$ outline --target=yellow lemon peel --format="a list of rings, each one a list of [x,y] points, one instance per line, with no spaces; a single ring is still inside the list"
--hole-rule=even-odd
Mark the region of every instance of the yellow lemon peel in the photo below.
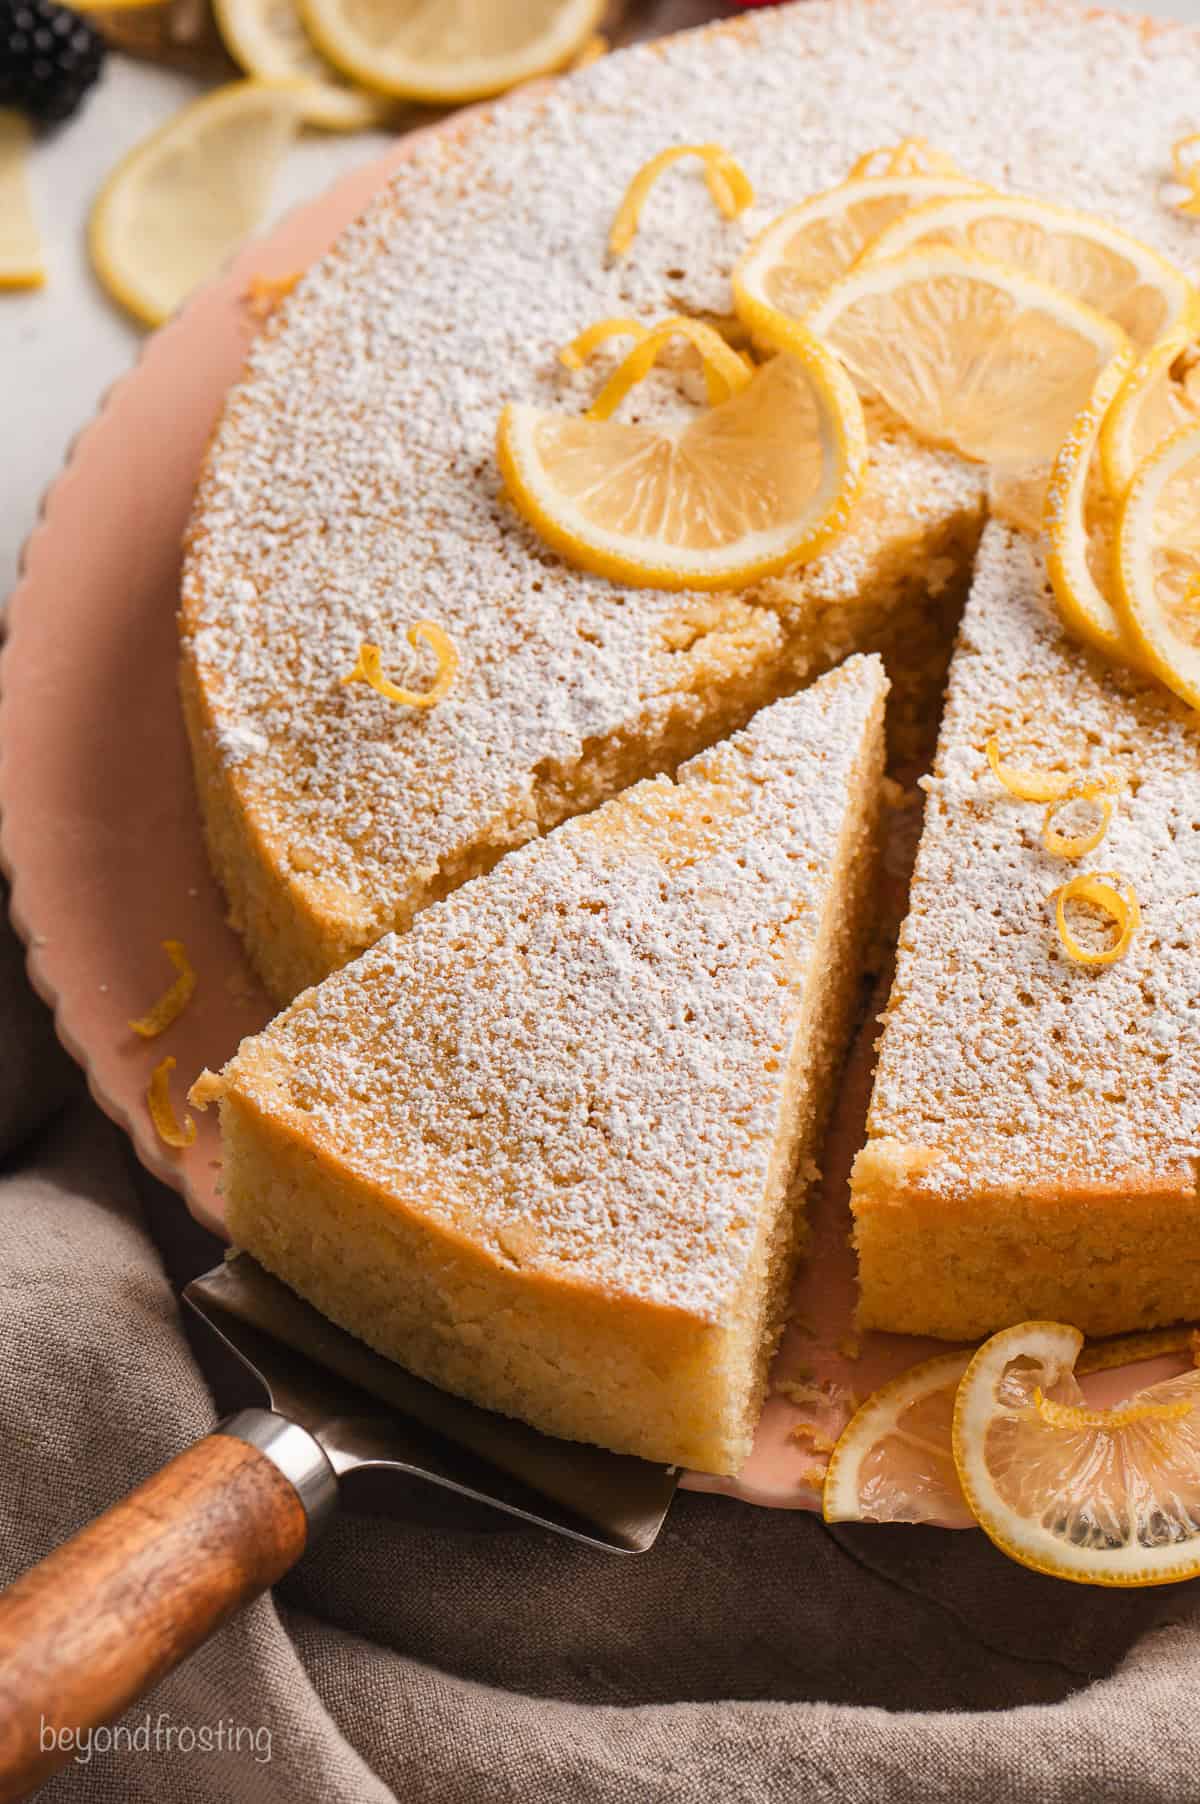
[[[1178,183],[1188,191],[1186,197],[1174,203],[1177,211],[1193,216],[1200,216],[1200,132],[1185,135],[1174,142],[1171,152],[1173,172]]]
[[[196,986],[196,975],[181,941],[169,939],[162,942],[162,947],[177,973],[175,980],[144,1016],[129,1021],[129,1028],[142,1038],[150,1039],[158,1036],[173,1024],[190,1000]]]
[[[699,157],[703,162],[706,183],[714,203],[726,218],[736,217],[754,198],[754,189],[744,171],[722,145],[711,143],[669,147],[647,161],[631,180],[616,214],[609,236],[609,249],[614,256],[623,256],[628,250],[637,232],[641,211],[649,192],[661,174],[670,166],[684,157]]]
[[[420,709],[429,709],[443,701],[453,684],[460,664],[459,653],[454,643],[441,627],[431,621],[421,620],[408,627],[407,640],[415,649],[423,638],[434,652],[438,662],[437,674],[430,689],[420,692],[400,687],[384,676],[382,669],[382,656],[379,646],[366,642],[361,643],[355,667],[340,679],[343,686],[361,680],[388,700]]]
[[[256,275],[251,278],[241,298],[246,311],[256,323],[263,324],[298,283],[302,272],[297,271],[290,274],[276,277]]]
[[[1044,847],[1051,854],[1073,860],[1095,849],[1105,837],[1114,812],[1116,787],[1110,779],[1073,782],[1064,793],[1048,805],[1043,822],[1042,835]],[[1097,824],[1087,832],[1079,835],[1065,835],[1058,832],[1054,825],[1058,812],[1072,800],[1100,801],[1100,814]]]
[[[936,175],[959,176],[964,174],[952,157],[928,143],[923,136],[908,136],[893,146],[878,146],[862,154],[852,165],[848,179],[917,175]]]
[[[1185,1397],[1171,1402],[1136,1403],[1110,1409],[1096,1409],[1060,1402],[1045,1396],[1040,1387],[1036,1387],[1033,1394],[1033,1407],[1042,1420],[1054,1427],[1085,1429],[1089,1428],[1120,1429],[1145,1421],[1179,1421],[1190,1415],[1193,1407],[1191,1400]]]
[[[1072,781],[1067,775],[1036,769],[1022,769],[1003,765],[1000,760],[997,739],[993,736],[988,739],[985,749],[988,763],[995,777],[1009,793],[1018,799],[1035,802],[1057,803],[1066,799]]]
[[[661,352],[672,339],[683,336],[698,352],[704,368],[709,405],[717,405],[744,389],[752,379],[753,371],[714,328],[694,319],[678,316],[663,321],[648,331],[608,380],[585,417],[597,421],[607,420],[632,388],[649,374]]]
[[[169,1090],[170,1077],[176,1065],[176,1058],[167,1055],[154,1069],[146,1094],[148,1110],[157,1134],[164,1144],[175,1149],[183,1149],[192,1145],[196,1138],[196,1128],[191,1116],[185,1114],[181,1125],[176,1118]]]
[[[559,352],[559,361],[568,369],[579,370],[600,345],[617,336],[628,336],[640,344],[648,335],[650,329],[642,322],[631,317],[615,316],[596,322],[582,331]]]
[[[1055,892],[1056,916],[1059,937],[1072,962],[1090,966],[1108,965],[1124,957],[1141,920],[1140,906],[1133,888],[1115,873],[1082,873],[1072,878]],[[1097,951],[1083,945],[1072,932],[1067,919],[1066,904],[1071,901],[1087,903],[1107,912],[1117,929],[1117,938],[1109,948]],[[1129,891],[1126,897],[1119,886]]]

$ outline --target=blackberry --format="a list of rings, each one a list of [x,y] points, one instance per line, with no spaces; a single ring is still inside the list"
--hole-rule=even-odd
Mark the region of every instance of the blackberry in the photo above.
[[[106,49],[103,39],[88,21],[54,0],[0,0],[0,107],[16,108],[44,126],[70,118],[101,71]]]

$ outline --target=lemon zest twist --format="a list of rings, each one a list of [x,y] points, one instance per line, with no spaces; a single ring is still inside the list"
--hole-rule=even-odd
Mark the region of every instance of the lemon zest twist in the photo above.
[[[420,709],[431,709],[445,698],[454,683],[460,663],[457,647],[441,627],[429,620],[421,620],[408,627],[407,640],[415,649],[423,638],[435,653],[439,669],[429,690],[420,692],[400,687],[383,675],[381,648],[368,642],[361,643],[354,668],[339,680],[345,685],[362,680],[388,700]]]
[[[594,323],[579,333],[559,354],[559,360],[567,369],[579,370],[600,345],[615,336],[628,336],[640,344],[648,335],[649,329],[642,321],[629,317],[610,317]]]
[[[674,338],[682,337],[689,341],[700,355],[704,369],[709,405],[718,405],[746,387],[752,378],[753,371],[714,328],[694,319],[678,316],[664,320],[648,331],[608,380],[584,417],[594,420],[607,420],[632,388],[649,374],[664,347]]]
[[[1043,822],[1042,836],[1045,849],[1053,855],[1073,860],[1093,850],[1101,843],[1110,825],[1115,805],[1115,785],[1108,780],[1074,782],[1059,798],[1049,803]],[[1082,835],[1062,835],[1055,829],[1054,822],[1059,811],[1069,802],[1076,799],[1101,801],[1100,817],[1095,827]]]
[[[1179,138],[1172,146],[1171,154],[1173,171],[1178,183],[1188,190],[1187,197],[1175,203],[1177,211],[1193,216],[1200,216],[1200,133],[1192,133]]]
[[[166,1030],[180,1015],[190,1000],[196,985],[196,976],[182,942],[177,940],[164,940],[161,945],[177,973],[175,980],[144,1016],[129,1021],[128,1025],[135,1034],[147,1039],[156,1037]]]
[[[893,146],[878,146],[862,154],[851,167],[848,180],[912,175],[933,175],[962,176],[963,172],[950,155],[931,146],[924,137],[910,135]]]
[[[1141,922],[1140,906],[1132,886],[1115,873],[1079,873],[1055,892],[1057,928],[1064,948],[1074,962],[1090,966],[1108,965],[1124,957]],[[1089,903],[1107,913],[1117,928],[1117,938],[1111,946],[1102,951],[1094,951],[1082,945],[1071,931],[1066,917],[1066,904],[1070,901]],[[1128,896],[1121,894],[1121,885],[1128,891]]]
[[[653,157],[639,169],[631,181],[620,204],[609,235],[609,250],[615,256],[624,256],[637,233],[641,211],[650,190],[664,170],[682,158],[695,156],[703,160],[706,183],[714,203],[726,218],[736,217],[755,199],[753,186],[740,166],[723,146],[714,143],[668,147]]]
[[[1040,1386],[1035,1388],[1032,1400],[1034,1410],[1047,1425],[1055,1428],[1119,1430],[1147,1421],[1178,1421],[1188,1417],[1196,1406],[1191,1399],[1184,1397],[1173,1401],[1155,1402],[1131,1401],[1128,1405],[1111,1409],[1098,1409],[1058,1402],[1045,1396]]]
[[[1021,769],[1002,765],[999,755],[997,739],[993,736],[988,739],[985,749],[988,763],[997,779],[1010,794],[1021,800],[1056,803],[1064,800],[1072,780],[1064,774],[1034,769]]]
[[[185,1115],[181,1125],[176,1119],[169,1088],[170,1076],[176,1065],[176,1058],[167,1055],[154,1069],[146,1094],[148,1110],[158,1136],[169,1147],[181,1150],[192,1145],[196,1138],[196,1128],[191,1115]]]

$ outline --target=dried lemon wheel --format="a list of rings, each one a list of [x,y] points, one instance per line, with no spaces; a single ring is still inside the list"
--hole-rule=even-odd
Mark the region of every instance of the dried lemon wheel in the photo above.
[[[1132,481],[1138,467],[1163,441],[1188,425],[1200,424],[1200,348],[1190,328],[1179,328],[1153,347],[1129,373],[1105,417],[1100,436],[1100,455],[1105,483],[1116,500],[1122,497]]]
[[[46,280],[41,244],[31,209],[25,171],[25,166],[32,130],[22,116],[8,109],[0,109],[0,288],[38,287]]]
[[[1084,1337],[1071,1326],[1032,1321],[995,1334],[975,1354],[959,1387],[953,1421],[954,1461],[965,1498],[987,1535],[1012,1558],[1045,1574],[1100,1586],[1143,1586],[1190,1578],[1200,1571],[1200,1371],[1193,1370],[1140,1391],[1118,1409],[1087,1408],[1073,1372]]]
[[[1104,416],[1132,364],[1133,350],[1127,346],[1102,373],[1087,404],[1073,424],[1055,460],[1047,493],[1043,524],[1048,544],[1048,573],[1060,613],[1071,630],[1106,655],[1134,663],[1140,662],[1116,605],[1112,569],[1112,550],[1115,515],[1112,501],[1100,474],[1096,450]]]
[[[304,123],[333,131],[359,131],[384,124],[394,112],[394,104],[353,85],[316,50],[300,18],[296,0],[212,0],[216,21],[224,46],[247,75],[269,81],[302,81],[307,89],[299,101]]]
[[[921,1363],[879,1389],[863,1403],[841,1435],[830,1458],[823,1491],[824,1520],[929,1522],[948,1527],[972,1527],[975,1522],[962,1493],[953,1461],[951,1431],[957,1388],[971,1360],[971,1352],[951,1352]]]
[[[983,255],[1035,276],[1117,322],[1136,345],[1146,346],[1194,316],[1196,294],[1183,271],[1146,245],[1103,220],[1040,200],[990,192],[956,195],[919,208],[889,226],[864,253],[864,263],[900,255],[918,246],[951,245]]]
[[[567,64],[597,28],[606,0],[409,0],[401,7],[392,0],[299,0],[304,21],[317,47],[345,75],[382,93],[439,104],[454,104],[499,93],[525,80],[556,70]]]
[[[109,293],[144,323],[156,325],[173,312],[197,284],[213,273],[263,215],[276,166],[301,123],[302,86],[246,81],[223,86],[185,108],[138,145],[112,170],[94,203],[88,228],[93,268]]]
[[[1141,465],[1117,515],[1114,567],[1116,596],[1125,622],[1145,662],[1161,680],[1192,707],[1200,709],[1200,424],[1176,433]]]
[[[888,226],[914,208],[934,200],[977,191],[977,186],[964,178],[911,174],[851,179],[786,211],[764,230],[743,255],[732,274],[735,303],[739,315],[761,339],[771,344],[781,315],[786,333],[787,323],[804,317],[827,287],[853,265],[868,244]]]
[[[791,347],[751,375],[725,346],[745,382],[718,404],[692,412],[682,424],[633,424],[606,417],[574,416],[522,404],[506,407],[498,431],[498,459],[514,505],[546,542],[572,563],[616,580],[670,589],[731,587],[811,557],[844,527],[862,481],[866,459],[865,433],[857,394],[834,358],[797,328]],[[606,386],[596,410],[648,370],[647,341],[637,346]]]
[[[806,319],[809,329],[838,353],[863,389],[879,396],[927,442],[948,446],[981,461],[1013,467],[1029,466],[1054,455],[1105,366],[1127,341],[1115,323],[1032,277],[954,247],[935,246],[860,266],[834,284]]]

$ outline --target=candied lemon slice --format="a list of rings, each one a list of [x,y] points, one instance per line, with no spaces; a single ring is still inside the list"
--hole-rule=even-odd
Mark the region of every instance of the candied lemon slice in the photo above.
[[[951,1442],[951,1429],[957,1388],[971,1360],[971,1352],[952,1352],[925,1361],[879,1389],[862,1404],[841,1435],[831,1455],[823,1490],[824,1520],[929,1522],[948,1527],[970,1527],[975,1523],[956,1475]]]
[[[1116,324],[1035,278],[955,247],[933,246],[858,267],[831,287],[807,318],[806,325],[841,357],[864,391],[878,395],[927,442],[951,447],[980,461],[1015,467],[1034,465],[1054,454],[1107,364],[1127,342]]]
[[[992,192],[978,192],[939,200],[910,213],[889,226],[864,252],[864,263],[897,256],[918,246],[951,245],[981,254],[1037,277],[1116,321],[1136,345],[1146,346],[1195,315],[1196,294],[1185,273],[1153,249],[1101,219],[1037,199]]]
[[[1112,1411],[1086,1408],[1074,1372],[1083,1337],[1076,1329],[1051,1322],[1028,1322],[994,1335],[976,1352],[959,1387],[953,1421],[954,1460],[962,1490],[977,1520],[994,1542],[1018,1562],[1052,1576],[1103,1586],[1141,1586],[1186,1579],[1200,1572],[1200,1370],[1152,1385]]]
[[[178,307],[196,285],[214,272],[263,215],[276,167],[301,123],[303,84],[276,84],[250,80],[226,85],[193,102],[138,145],[112,170],[94,203],[88,229],[95,272],[109,293],[145,324],[158,324]]]
[[[1138,467],[1164,440],[1186,426],[1200,423],[1200,345],[1186,326],[1171,333],[1149,350],[1129,373],[1108,410],[1101,430],[1099,452],[1106,486],[1114,499],[1120,499],[1129,487]]]
[[[32,132],[25,119],[14,110],[0,108],[0,288],[38,287],[46,280],[41,244],[31,207],[26,178],[26,160]]]
[[[1187,427],[1167,440],[1140,467],[1118,510],[1114,567],[1116,596],[1125,622],[1146,665],[1192,708],[1200,708],[1200,424]]]
[[[1111,572],[1114,507],[1099,471],[1096,448],[1105,413],[1133,362],[1132,348],[1125,348],[1101,374],[1089,400],[1072,425],[1055,460],[1047,494],[1044,520],[1049,578],[1059,611],[1070,630],[1105,654],[1135,664],[1140,662],[1115,606],[1115,587]]]
[[[746,383],[718,405],[692,413],[683,424],[655,425],[568,415],[521,404],[507,406],[500,422],[497,447],[500,469],[514,505],[546,541],[572,563],[617,580],[671,589],[731,587],[814,556],[846,523],[866,470],[866,439],[858,397],[835,359],[798,328],[790,347],[751,376],[729,347]]]
[[[771,344],[781,314],[785,323],[804,317],[827,287],[850,269],[868,244],[887,226],[916,207],[933,200],[976,191],[976,185],[962,178],[911,174],[851,179],[784,212],[756,238],[732,272],[735,304],[739,314],[760,338]]]
[[[438,104],[453,104],[497,94],[521,82],[561,68],[571,60],[598,28],[606,0],[408,0],[400,7],[392,0],[299,0],[304,23],[319,50],[348,77],[382,93]]]
[[[246,74],[266,81],[304,82],[306,91],[300,96],[301,117],[306,124],[337,131],[359,131],[384,124],[395,110],[393,104],[352,84],[317,51],[300,17],[296,0],[213,0],[216,22],[226,49]]]

